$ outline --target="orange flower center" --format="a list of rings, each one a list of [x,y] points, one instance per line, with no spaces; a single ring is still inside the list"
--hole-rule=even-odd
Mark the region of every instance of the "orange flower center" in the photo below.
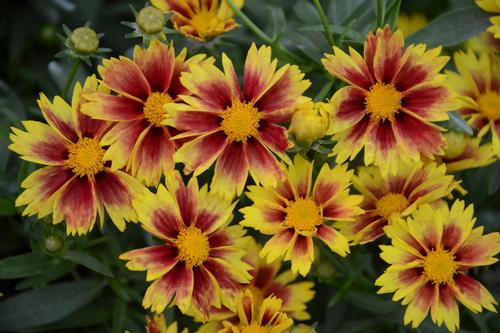
[[[269,333],[270,331],[270,329],[268,327],[262,326],[255,322],[253,322],[249,325],[246,325],[241,328],[241,333]]]
[[[466,145],[466,142],[465,137],[462,133],[452,132],[448,132],[444,134],[447,143],[447,147],[444,150],[445,154],[444,156],[449,159],[457,157],[463,153],[465,149]]]
[[[81,177],[84,176],[92,176],[98,173],[104,169],[104,155],[105,151],[99,144],[99,140],[92,138],[80,138],[76,144],[72,144],[68,149],[69,153],[67,162],[67,166],[77,175]]]
[[[207,237],[203,234],[199,228],[193,226],[189,226],[182,229],[179,234],[177,238],[176,243],[178,250],[178,256],[181,261],[185,261],[187,265],[194,266],[199,266],[208,259],[210,247]]]
[[[289,204],[285,211],[287,215],[284,221],[284,226],[292,227],[299,231],[312,231],[316,230],[316,226],[321,225],[323,221],[322,213],[320,207],[312,200],[308,198],[299,198]]]
[[[143,108],[144,115],[147,120],[152,124],[157,127],[161,127],[166,115],[166,111],[163,107],[164,104],[173,102],[173,100],[167,93],[153,92],[148,98]]]
[[[488,119],[493,121],[500,120],[500,92],[489,91],[479,96],[477,101],[479,108],[481,114]]]
[[[440,283],[441,284],[449,283],[453,281],[453,277],[457,270],[458,264],[454,260],[454,255],[449,252],[449,251],[439,248],[432,251],[423,259],[423,263],[424,273],[425,277],[433,283],[436,284]]]
[[[191,19],[191,25],[194,29],[200,36],[207,37],[212,37],[216,36],[220,34],[224,31],[224,22],[221,22],[218,18],[215,11],[210,11],[202,10],[194,15]]]
[[[255,108],[251,102],[249,103],[242,102],[238,100],[233,100],[232,105],[222,112],[222,117],[221,128],[231,141],[245,142],[250,137],[254,136],[258,133],[259,123],[261,115],[257,108]]]
[[[402,93],[396,90],[393,84],[386,84],[377,82],[377,83],[371,86],[369,91],[365,98],[365,102],[367,113],[370,114],[371,118],[375,120],[384,120],[388,119],[391,120],[394,118],[394,114],[398,112],[401,106]]]
[[[406,197],[401,194],[397,193],[389,193],[384,196],[377,201],[376,206],[376,210],[378,215],[383,217],[387,219],[394,213],[401,213],[409,206],[409,202]]]

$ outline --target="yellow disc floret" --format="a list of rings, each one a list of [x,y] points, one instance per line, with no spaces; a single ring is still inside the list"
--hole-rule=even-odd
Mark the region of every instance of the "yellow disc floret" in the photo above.
[[[401,213],[409,206],[409,202],[405,196],[401,194],[397,193],[389,193],[384,196],[377,201],[376,206],[376,210],[378,215],[383,217],[387,219],[394,213]]]
[[[372,119],[377,120],[384,120],[388,119],[391,120],[394,118],[394,114],[398,112],[401,106],[402,93],[395,88],[393,84],[377,83],[370,87],[370,90],[366,96],[365,99],[366,110]]]
[[[70,40],[75,50],[80,51],[78,52],[89,54],[94,52],[98,49],[99,43],[99,39],[95,31],[87,27],[80,27],[73,30],[71,35]]]
[[[161,10],[154,7],[146,7],[141,9],[137,15],[136,22],[139,28],[144,32],[148,34],[152,34],[159,33],[163,28],[165,24],[165,17]]]
[[[215,11],[210,11],[202,10],[194,15],[191,20],[191,25],[194,29],[199,35],[209,39],[221,34],[224,32],[225,22],[219,20]]]
[[[103,159],[105,151],[99,144],[99,140],[92,138],[80,138],[77,143],[70,146],[68,150],[69,151],[67,165],[75,174],[81,177],[84,176],[92,176],[98,173],[104,169],[104,159]]]
[[[202,232],[199,228],[193,226],[189,226],[182,229],[179,234],[176,241],[176,245],[178,249],[178,256],[180,260],[186,262],[187,265],[194,266],[199,266],[208,259],[209,253],[210,248],[208,240],[206,236]]]
[[[231,141],[245,142],[250,137],[254,136],[258,133],[259,123],[261,115],[257,108],[255,108],[251,102],[249,103],[242,102],[238,100],[234,100],[231,106],[222,112],[222,117],[221,128]]]
[[[454,260],[454,256],[449,251],[439,248],[428,253],[427,255],[423,260],[424,276],[434,284],[442,284],[449,283],[453,281],[453,277],[457,270],[458,264]]]
[[[270,331],[270,329],[268,327],[262,326],[255,322],[252,322],[251,324],[243,326],[241,329],[241,333],[269,333]]]
[[[299,198],[289,204],[285,211],[287,215],[284,221],[284,226],[292,227],[299,231],[314,231],[316,227],[323,223],[323,219],[321,210],[319,206],[312,200],[308,198]]]
[[[162,105],[173,102],[173,100],[167,93],[153,92],[148,98],[143,108],[144,115],[147,120],[153,125],[158,127],[162,126],[162,123],[166,116],[166,112]]]
[[[480,113],[485,117],[493,121],[500,120],[500,93],[493,91],[487,91],[487,92],[479,96],[477,103],[479,107]]]

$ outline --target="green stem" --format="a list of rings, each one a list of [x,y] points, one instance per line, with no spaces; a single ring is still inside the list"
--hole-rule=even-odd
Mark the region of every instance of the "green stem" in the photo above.
[[[78,57],[73,63],[71,68],[67,79],[62,93],[62,96],[65,100],[68,93],[70,87],[73,81],[77,71],[80,63],[80,59]]]
[[[313,0],[313,2],[315,6],[320,17],[321,22],[324,28],[324,34],[331,48],[334,44],[334,41],[327,18],[319,0]]]
[[[377,0],[377,27],[381,28],[383,27],[384,15],[384,0]]]

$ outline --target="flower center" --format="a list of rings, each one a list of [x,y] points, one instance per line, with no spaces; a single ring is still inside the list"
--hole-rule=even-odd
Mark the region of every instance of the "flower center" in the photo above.
[[[285,210],[286,214],[287,214],[284,223],[285,226],[292,227],[299,231],[314,231],[319,224],[320,226],[323,222],[323,219],[321,209],[316,204],[313,200],[306,198],[298,198],[298,199],[290,203]]]
[[[76,50],[80,52],[89,54],[94,52],[98,49],[99,43],[99,39],[95,31],[87,27],[80,27],[73,30],[70,38],[71,42]]]
[[[69,153],[67,163],[68,167],[77,175],[81,177],[84,176],[92,176],[98,173],[104,169],[104,161],[103,159],[105,151],[99,144],[99,140],[92,138],[80,138],[76,144],[72,144],[68,149]]]
[[[394,118],[394,114],[398,112],[401,106],[402,93],[396,90],[393,84],[376,83],[370,87],[370,90],[365,98],[365,102],[367,113],[370,114],[371,118],[375,120],[384,120],[388,119],[391,120]]]
[[[140,10],[137,16],[136,22],[139,28],[144,32],[149,34],[153,34],[158,33],[163,29],[165,22],[165,17],[163,13],[158,8],[148,6]]]
[[[191,19],[191,25],[194,29],[200,36],[207,37],[213,37],[219,35],[224,29],[224,25],[217,17],[216,12],[203,10],[194,15]]]
[[[479,110],[482,115],[490,120],[500,120],[500,92],[489,91],[479,96],[478,101]]]
[[[246,142],[247,139],[257,134],[261,115],[257,108],[253,107],[253,103],[247,103],[237,100],[233,100],[232,105],[222,112],[222,117],[221,128],[231,141],[235,141]]]
[[[181,230],[177,238],[176,243],[178,250],[178,256],[181,261],[185,261],[188,265],[193,266],[198,266],[202,264],[208,257],[210,248],[209,243],[207,238],[201,231],[201,230],[193,226],[189,226]]]
[[[387,219],[394,213],[400,213],[406,209],[409,205],[409,202],[406,197],[401,194],[397,193],[389,193],[384,196],[377,201],[376,206],[376,210],[378,215],[383,217]]]
[[[147,120],[152,124],[157,127],[162,127],[162,122],[165,118],[166,112],[163,107],[164,104],[173,102],[173,100],[167,93],[153,92],[148,98],[143,108],[144,115]]]
[[[241,333],[269,333],[270,331],[270,329],[264,326],[262,326],[255,322],[253,322],[249,325],[246,325],[241,328]]]
[[[438,283],[443,283],[441,284],[452,282],[454,274],[457,272],[458,264],[454,261],[454,257],[449,251],[438,248],[438,249],[431,251],[423,260],[424,276],[435,284]]]
[[[461,133],[453,132],[449,132],[444,134],[447,143],[447,147],[444,150],[445,154],[444,156],[449,159],[457,157],[463,153],[465,149],[466,145],[466,141],[464,135]]]

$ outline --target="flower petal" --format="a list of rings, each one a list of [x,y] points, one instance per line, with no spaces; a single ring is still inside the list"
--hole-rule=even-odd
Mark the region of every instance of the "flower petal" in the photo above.
[[[261,184],[264,186],[268,186],[275,187],[278,181],[284,177],[284,173],[277,159],[260,141],[254,138],[250,138],[244,146],[250,174],[257,185]]]
[[[324,224],[318,227],[317,232],[317,237],[321,240],[328,246],[330,250],[338,254],[343,257],[350,253],[349,249],[349,245],[347,239],[340,233],[332,227]]]
[[[369,33],[366,38],[365,45],[365,58],[369,67],[372,67],[374,75],[378,82],[392,83],[404,63],[404,59],[402,57],[404,42],[404,37],[401,29],[391,33],[391,28],[387,25],[382,29],[377,29],[376,34]]]
[[[437,293],[433,285],[427,283],[417,290],[413,296],[406,310],[404,317],[404,324],[406,325],[412,322],[412,328],[418,327],[423,320],[427,317],[431,305],[435,300]]]
[[[498,259],[493,257],[500,252],[500,233],[496,232],[483,235],[483,228],[482,226],[472,230],[472,231],[455,253],[455,261],[463,266],[470,267],[489,265],[496,263]]]
[[[171,43],[169,48],[165,44],[161,43],[154,38],[150,43],[148,49],[143,49],[137,45],[134,49],[134,56],[133,54],[134,61],[142,71],[153,92],[167,92],[170,85],[174,67],[175,53]]]
[[[90,101],[82,105],[81,111],[85,114],[90,116],[95,119],[99,119],[111,121],[130,121],[144,119],[143,108],[143,104],[133,99],[121,96],[110,95],[105,93],[98,93],[85,94],[85,98]]]
[[[334,46],[333,48],[334,54],[325,54],[325,58],[321,60],[326,70],[331,74],[352,85],[368,90],[373,85],[374,81],[365,61],[357,51],[350,47],[349,48],[349,55],[347,54],[339,48]]]
[[[495,305],[497,304],[494,298],[482,284],[467,275],[461,274],[457,274],[454,279],[454,283],[450,284],[449,285],[455,296],[462,304],[475,313],[482,312],[483,307],[484,308],[496,313]]]
[[[126,252],[120,255],[119,259],[128,261],[126,266],[129,270],[136,271],[147,271],[147,275],[146,280],[149,281],[155,280],[168,272],[178,263],[177,250],[175,247],[162,245],[152,246]]]
[[[444,121],[448,119],[447,113],[451,108],[450,104],[451,100],[452,92],[441,84],[439,83],[426,83],[413,88],[405,92],[404,96],[401,102],[402,107],[416,115],[428,121]]]
[[[258,50],[254,42],[252,44],[247,55],[244,68],[243,85],[243,100],[256,102],[269,87],[269,83],[273,80],[277,80],[279,77],[275,75],[277,64],[277,59],[272,60],[271,55],[271,48],[268,46],[261,46]]]
[[[437,292],[438,296],[435,300],[435,303],[431,307],[431,315],[434,322],[440,327],[444,321],[446,326],[450,332],[455,332],[459,327],[459,310],[454,295],[450,289],[447,285],[435,285],[435,288],[440,291]]]
[[[314,260],[314,250],[312,237],[308,236],[298,235],[293,246],[291,250],[291,269],[293,273],[298,273],[305,277],[310,270],[311,265]]]
[[[230,199],[237,195],[241,194],[246,182],[248,174],[248,164],[243,143],[233,141],[226,146],[222,152],[216,164],[214,174],[211,185],[211,190],[221,195],[227,199]]]
[[[267,257],[267,262],[270,263],[274,261],[278,258],[284,255],[290,250],[290,245],[295,242],[296,234],[293,228],[289,228],[281,231],[274,235],[271,239],[266,242],[264,246],[260,252],[260,257]]]
[[[44,117],[50,126],[71,142],[75,142],[79,139],[75,129],[75,119],[70,105],[59,96],[54,97],[53,103],[50,102],[46,96],[42,93],[39,100],[37,101],[40,109]]]
[[[338,89],[333,96],[331,101],[334,112],[332,122],[333,123],[332,130],[336,133],[341,132],[353,126],[361,121],[366,114],[365,101],[366,96],[364,90],[354,86],[349,86]]]

